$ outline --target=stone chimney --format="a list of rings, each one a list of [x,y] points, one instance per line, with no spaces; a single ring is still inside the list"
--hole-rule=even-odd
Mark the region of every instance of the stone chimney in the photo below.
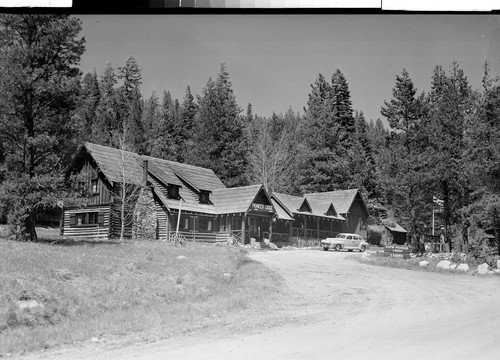
[[[147,186],[148,174],[148,160],[143,159],[143,186]]]

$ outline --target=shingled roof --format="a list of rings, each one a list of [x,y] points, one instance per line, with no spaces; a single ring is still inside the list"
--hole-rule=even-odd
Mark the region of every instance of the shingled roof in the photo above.
[[[335,207],[330,203],[317,200],[313,199],[309,200],[309,199],[303,197],[285,194],[278,193],[274,192],[271,197],[280,204],[280,205],[293,214],[297,214],[315,216],[320,217],[331,218],[339,220],[345,220],[343,217],[337,214],[335,215],[326,215],[331,205],[336,213]],[[300,211],[303,204],[307,204],[311,211],[311,212],[304,211]]]
[[[249,186],[231,188],[221,188],[213,190],[211,199],[215,205],[218,214],[241,213],[245,213],[250,207],[259,192],[264,189],[262,185],[251,185]]]
[[[165,160],[149,156],[142,156],[132,152],[117,149],[87,142],[83,146],[90,154],[97,164],[99,168],[109,181],[114,182],[122,182],[124,176],[127,183],[141,185],[143,178],[143,161],[148,160],[148,172],[158,178],[162,183],[182,186],[183,182],[187,183],[197,191],[204,190],[211,191],[217,188],[226,188],[222,182],[211,169]]]
[[[325,202],[331,202],[339,214],[347,214],[349,211],[358,193],[358,189],[352,189],[348,190],[342,190],[325,192],[317,193],[310,193],[303,195],[307,198],[317,200]],[[366,209],[368,210],[363,198],[360,193],[361,199],[363,202]]]
[[[92,157],[100,170],[110,182],[122,182],[124,179],[126,183],[141,185],[143,178],[142,161],[139,155],[134,153],[91,143],[85,143],[85,144],[80,151],[86,150]]]
[[[276,211],[279,220],[294,220],[293,218],[293,214],[290,213],[288,209],[287,209],[274,198],[272,196],[271,201],[271,202]]]
[[[226,187],[222,182],[215,174],[211,169],[196,166],[165,160],[163,160],[172,170],[176,175],[180,177],[198,191],[202,190],[211,191],[215,189],[226,188]]]

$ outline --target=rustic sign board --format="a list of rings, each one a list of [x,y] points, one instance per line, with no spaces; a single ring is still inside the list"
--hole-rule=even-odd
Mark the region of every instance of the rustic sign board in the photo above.
[[[267,205],[256,203],[252,203],[251,206],[252,210],[260,212],[273,212],[273,208],[272,205]]]
[[[384,247],[384,255],[387,256],[396,258],[409,259],[411,255],[409,254],[413,252],[413,248],[412,246],[400,245],[388,245]]]

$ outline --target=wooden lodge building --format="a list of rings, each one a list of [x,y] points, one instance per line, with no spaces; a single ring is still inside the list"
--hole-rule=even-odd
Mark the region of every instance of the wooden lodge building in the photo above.
[[[67,174],[79,174],[82,184],[88,195],[85,206],[71,206],[65,204],[61,229],[62,235],[106,239],[119,237],[121,226],[119,199],[120,185],[124,184],[149,189],[153,199],[156,218],[156,239],[167,239],[178,230],[189,241],[201,241],[205,242],[226,241],[232,236],[243,243],[249,243],[251,238],[261,241],[266,238],[278,243],[294,241],[299,239],[318,240],[350,229],[363,230],[361,224],[369,214],[360,192],[349,190],[349,195],[338,204],[330,200],[334,195],[323,198],[319,194],[307,194],[303,197],[275,193],[269,195],[261,184],[228,189],[212,170],[204,168],[146,156],[86,142],[76,153]],[[132,227],[131,221],[125,225],[127,238],[131,236]]]

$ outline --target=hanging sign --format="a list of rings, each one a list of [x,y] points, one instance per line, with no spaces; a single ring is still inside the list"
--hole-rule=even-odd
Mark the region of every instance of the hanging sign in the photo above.
[[[272,205],[267,205],[255,203],[252,203],[251,208],[252,210],[262,212],[273,212],[273,208]]]

